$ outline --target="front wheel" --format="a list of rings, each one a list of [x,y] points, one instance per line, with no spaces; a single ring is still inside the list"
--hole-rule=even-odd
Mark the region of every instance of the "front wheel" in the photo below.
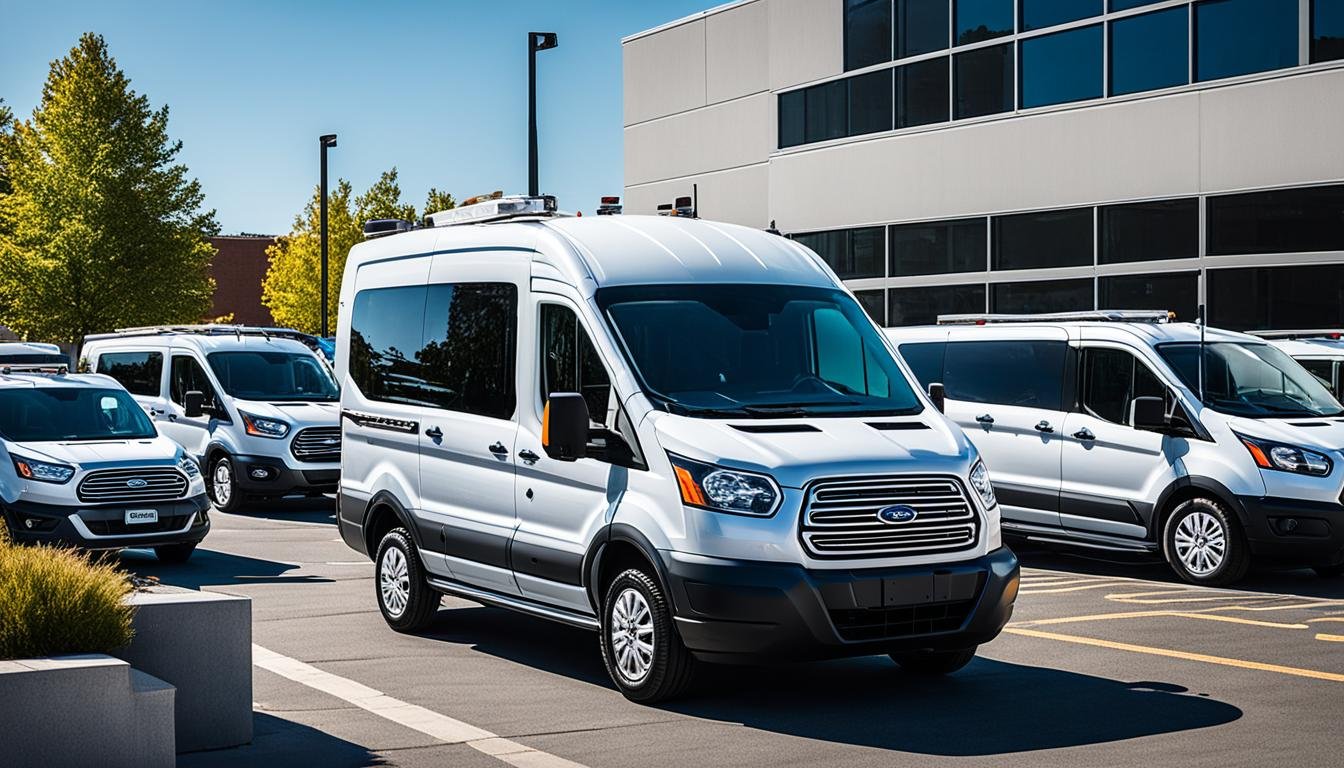
[[[226,513],[237,513],[243,506],[242,494],[238,485],[234,466],[230,458],[226,455],[220,455],[210,465],[208,481],[208,491],[211,499],[218,511]]]
[[[977,647],[945,651],[924,650],[904,653],[895,653],[890,655],[891,659],[899,665],[904,672],[914,675],[931,677],[947,675],[957,671],[966,666],[975,656]]]
[[[668,700],[682,693],[691,680],[696,661],[676,632],[668,600],[657,581],[639,569],[629,569],[618,574],[609,584],[603,604],[600,637],[602,657],[608,673],[623,695],[631,701],[648,704]]]
[[[1249,551],[1238,524],[1229,509],[1221,503],[1209,498],[1198,497],[1183,502],[1170,515],[1164,529],[1164,553],[1169,564],[1182,579],[1190,583],[1206,586],[1230,585],[1244,577],[1250,566]]]
[[[193,542],[158,546],[154,548],[155,555],[160,562],[171,564],[181,564],[187,562],[192,555],[197,545]]]
[[[424,571],[408,532],[403,528],[394,528],[383,537],[377,552],[375,580],[379,608],[387,624],[396,631],[406,633],[418,631],[427,627],[434,617],[440,604],[440,594],[429,586]]]

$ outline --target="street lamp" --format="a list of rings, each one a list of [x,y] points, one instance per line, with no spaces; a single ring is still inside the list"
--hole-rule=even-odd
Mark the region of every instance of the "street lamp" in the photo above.
[[[319,137],[320,149],[320,183],[321,187],[320,206],[320,288],[321,292],[320,305],[320,335],[325,338],[328,334],[328,227],[327,222],[328,198],[327,149],[337,145],[337,134],[327,134]]]
[[[536,52],[557,47],[558,43],[557,34],[552,32],[529,32],[529,196],[539,196],[537,145],[536,98]]]

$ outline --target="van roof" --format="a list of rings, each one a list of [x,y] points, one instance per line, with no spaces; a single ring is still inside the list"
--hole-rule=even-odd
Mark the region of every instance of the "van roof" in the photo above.
[[[1269,341],[1292,357],[1321,357],[1344,358],[1344,340],[1321,338],[1302,338],[1300,339],[1288,339],[1282,340],[1272,339]]]
[[[13,371],[7,374],[0,371],[0,390],[11,389],[58,388],[112,388],[121,389],[122,385],[109,376],[103,374],[87,373],[47,373],[32,371]]]
[[[619,216],[547,218],[429,228],[365,241],[352,249],[346,269],[392,259],[455,251],[502,249],[533,252],[535,261],[550,265],[573,284],[588,292],[600,287],[662,283],[762,283],[836,287],[838,279],[818,256],[792,240],[761,230],[719,222],[679,217],[624,215]]]
[[[95,348],[172,347],[193,347],[206,354],[217,351],[267,350],[271,351],[312,353],[310,348],[295,339],[274,336],[184,333],[151,333],[143,335],[123,335],[111,334],[89,339],[86,349]]]
[[[947,338],[949,332],[957,332],[960,339],[966,339],[981,334],[992,337],[1030,338],[1033,330],[1051,330],[1055,339],[1060,330],[1068,332],[1070,338],[1098,340],[1126,338],[1135,339],[1150,346],[1171,342],[1198,342],[1201,337],[1199,325],[1194,323],[1150,323],[1082,321],[1078,322],[1020,323],[998,325],[956,325],[897,327],[885,329],[898,342],[929,341]],[[1265,343],[1263,339],[1246,334],[1210,327],[1205,329],[1204,337],[1207,342],[1238,342]]]

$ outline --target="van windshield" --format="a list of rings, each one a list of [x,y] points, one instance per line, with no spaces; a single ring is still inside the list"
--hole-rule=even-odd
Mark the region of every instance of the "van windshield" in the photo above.
[[[660,406],[671,412],[703,417],[759,417],[883,415],[918,413],[923,406],[868,318],[851,296],[837,289],[760,284],[670,285],[604,288],[597,293],[597,301],[614,328],[646,393]]]
[[[256,401],[311,401],[333,402],[339,399],[338,388],[328,369],[313,354],[252,350],[210,353],[207,357],[210,366],[223,389],[234,398]]]
[[[1204,385],[1204,403],[1215,410],[1233,415],[1255,418],[1275,418],[1313,416],[1334,416],[1344,414],[1344,408],[1319,381],[1284,352],[1270,345],[1260,343],[1214,342],[1205,344]],[[1183,342],[1158,345],[1160,354],[1193,392],[1199,392],[1199,343]]]
[[[125,390],[81,387],[41,387],[29,389],[6,389],[0,392],[0,434],[10,441],[22,442],[150,439],[157,435],[153,424],[133,398]]]

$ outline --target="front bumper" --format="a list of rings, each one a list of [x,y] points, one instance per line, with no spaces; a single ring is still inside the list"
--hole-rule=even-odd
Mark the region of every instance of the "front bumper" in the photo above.
[[[41,543],[95,549],[114,549],[200,542],[210,530],[208,497],[203,493],[195,497],[178,501],[112,506],[80,507],[19,501],[3,505],[6,526],[12,539],[18,543]],[[126,524],[124,520],[127,509],[157,509],[159,522],[143,524]]]
[[[1285,498],[1241,496],[1237,499],[1245,512],[1244,521],[1247,540],[1253,556],[1258,559],[1294,565],[1323,566],[1344,563],[1344,503],[1311,501]]]
[[[275,497],[297,494],[315,495],[336,492],[339,481],[339,468],[318,464],[312,469],[296,469],[288,466],[279,457],[238,455],[232,457],[235,468],[237,484],[244,493],[251,496],[270,496]]]
[[[1015,554],[1003,547],[981,557],[957,563],[876,569],[809,570],[797,565],[727,560],[662,553],[675,608],[675,620],[684,644],[698,656],[709,660],[802,659],[871,655],[923,649],[963,649],[993,640],[1010,619],[1018,589],[1019,567]]]

